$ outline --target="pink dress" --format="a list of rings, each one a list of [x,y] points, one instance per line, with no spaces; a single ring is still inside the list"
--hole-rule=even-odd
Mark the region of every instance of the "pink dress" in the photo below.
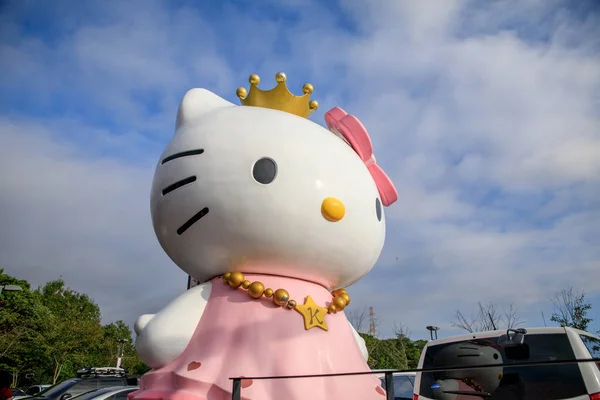
[[[219,278],[214,278],[212,282],[211,294],[204,312],[189,344],[182,354],[174,361],[161,368],[149,372],[140,379],[140,390],[129,395],[129,400],[231,400],[232,382],[231,377],[254,377],[321,374],[371,371],[363,358],[350,326],[343,312],[326,315],[327,331],[315,327],[305,331],[303,316],[296,311],[275,306],[270,299],[262,298],[255,301],[243,288],[233,289]],[[354,400],[384,400],[385,394],[378,378],[373,375],[355,375],[332,377],[258,380],[242,380],[241,398],[248,400],[298,400],[302,399],[319,400],[333,399]],[[333,297],[324,287],[307,281],[274,276],[245,274],[246,279],[261,282],[274,290],[284,288],[298,304],[303,304],[306,296],[310,295],[316,304],[326,307]]]

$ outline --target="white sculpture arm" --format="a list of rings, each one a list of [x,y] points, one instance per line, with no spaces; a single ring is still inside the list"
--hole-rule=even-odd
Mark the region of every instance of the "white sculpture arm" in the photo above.
[[[163,309],[156,314],[146,314],[139,317],[135,323],[134,328],[137,335],[136,342],[136,349],[141,359],[152,368],[159,368],[175,360],[185,349],[189,343],[203,313],[211,292],[212,283],[208,282],[187,290],[171,302]]]
[[[365,341],[364,340],[358,333],[354,328],[350,322],[349,323],[359,348],[366,363],[367,361],[368,363],[368,352]]]

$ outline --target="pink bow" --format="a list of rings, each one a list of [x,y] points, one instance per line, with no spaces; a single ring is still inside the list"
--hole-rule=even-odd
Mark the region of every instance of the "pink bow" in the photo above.
[[[366,129],[357,117],[347,113],[342,109],[338,107],[334,107],[325,114],[325,121],[330,131],[341,135],[344,140],[351,146],[365,164],[372,176],[377,186],[381,200],[384,206],[388,206],[394,203],[398,198],[398,193],[393,183],[384,171],[376,164],[376,160],[373,154],[372,142]]]

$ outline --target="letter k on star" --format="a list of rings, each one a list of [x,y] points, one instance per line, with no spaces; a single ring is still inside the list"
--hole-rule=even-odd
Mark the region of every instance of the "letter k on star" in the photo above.
[[[296,305],[294,309],[302,315],[304,319],[304,324],[306,331],[314,327],[318,327],[326,331],[328,330],[328,327],[325,318],[328,312],[327,308],[318,306],[309,295],[305,300],[304,305]]]

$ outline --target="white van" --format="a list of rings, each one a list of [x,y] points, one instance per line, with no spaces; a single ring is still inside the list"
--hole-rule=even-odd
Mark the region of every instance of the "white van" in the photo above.
[[[520,363],[600,358],[600,337],[572,328],[554,327],[479,332],[435,340],[428,342],[424,348],[420,359],[418,369],[449,369],[445,371],[416,373],[414,400],[600,400],[600,365],[592,362],[565,364],[550,364],[535,366],[509,366],[513,364]],[[492,368],[464,369],[460,368],[492,364],[500,365]]]

